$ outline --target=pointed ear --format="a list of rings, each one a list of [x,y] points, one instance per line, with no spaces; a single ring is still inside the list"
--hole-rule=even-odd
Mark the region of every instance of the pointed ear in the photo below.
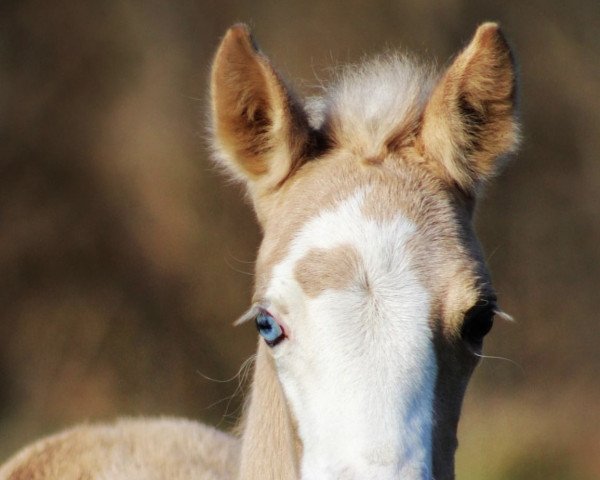
[[[218,159],[238,178],[246,181],[253,196],[276,189],[299,165],[303,158],[309,139],[310,129],[304,112],[291,93],[285,86],[267,58],[259,52],[246,25],[239,24],[230,28],[223,39],[214,59],[211,75],[211,93],[214,142]]]
[[[442,175],[448,180],[470,196],[474,196],[481,185],[496,172],[505,155],[515,150],[519,139],[519,130],[515,115],[516,77],[512,53],[498,25],[494,23],[485,23],[478,28],[472,41],[457,57],[436,86],[425,109],[422,126],[417,145],[424,155],[442,167]]]

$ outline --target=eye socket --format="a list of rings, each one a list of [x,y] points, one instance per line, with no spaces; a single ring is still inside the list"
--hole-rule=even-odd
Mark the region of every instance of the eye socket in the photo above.
[[[260,309],[256,317],[255,321],[258,332],[265,340],[268,345],[272,347],[276,345],[286,338],[285,332],[284,332],[282,327],[278,324],[274,317],[266,310]]]
[[[464,340],[477,346],[481,345],[485,336],[491,331],[494,322],[495,308],[495,303],[490,301],[485,300],[479,302],[466,312],[461,330],[461,335]]]

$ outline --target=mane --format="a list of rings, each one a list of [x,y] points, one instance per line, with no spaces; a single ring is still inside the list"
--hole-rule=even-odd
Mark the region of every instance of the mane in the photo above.
[[[412,132],[419,121],[424,108],[437,78],[434,68],[430,65],[422,65],[406,55],[398,54],[384,54],[357,65],[345,66],[338,70],[331,85],[327,86],[322,97],[309,99],[306,106],[313,128],[326,130],[327,135],[338,145],[366,156],[379,156],[389,143],[399,141]]]

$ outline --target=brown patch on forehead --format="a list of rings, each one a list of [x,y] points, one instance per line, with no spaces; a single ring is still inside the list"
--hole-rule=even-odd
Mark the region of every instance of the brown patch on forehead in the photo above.
[[[313,248],[302,258],[297,263],[294,270],[294,277],[308,297],[315,297],[329,289],[340,290],[348,287],[360,276],[362,261],[359,253],[353,246],[345,244],[329,249]]]
[[[274,267],[282,261],[289,252],[289,247],[304,225],[322,212],[330,210],[345,199],[352,195],[365,181],[364,175],[357,167],[356,163],[344,156],[331,156],[308,163],[273,196],[265,200],[263,207],[265,211],[263,226],[265,235],[257,258],[254,301],[263,298]]]

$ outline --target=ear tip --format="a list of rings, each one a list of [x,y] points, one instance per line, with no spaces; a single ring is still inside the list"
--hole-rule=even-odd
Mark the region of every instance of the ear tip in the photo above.
[[[491,22],[484,22],[478,27],[474,36],[474,41],[480,45],[486,45],[504,50],[510,50],[510,47],[499,23],[489,21]]]
[[[486,21],[479,25],[477,29],[478,32],[492,31],[492,32],[500,30],[500,26],[498,22],[492,21]]]
[[[227,31],[226,36],[244,37],[250,36],[250,29],[248,25],[242,22],[240,22],[231,26]]]
[[[488,38],[492,38],[498,36],[503,36],[500,25],[496,22],[489,21],[481,24],[478,27],[475,34],[475,38],[482,39]]]
[[[241,43],[250,46],[252,50],[257,51],[258,49],[252,35],[250,28],[247,24],[243,23],[236,23],[229,28],[226,33],[222,42],[223,45],[229,44],[230,42]]]

